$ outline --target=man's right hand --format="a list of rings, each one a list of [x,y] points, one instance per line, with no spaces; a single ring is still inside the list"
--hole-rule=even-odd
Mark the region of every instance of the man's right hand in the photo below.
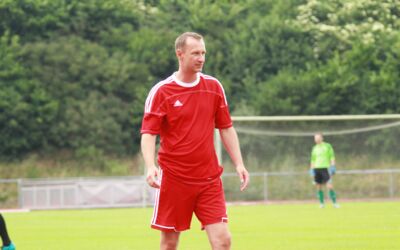
[[[160,175],[159,170],[156,166],[152,166],[147,168],[147,173],[146,180],[149,186],[153,187],[154,188],[160,188],[160,184],[158,179],[159,175]]]
[[[309,174],[312,178],[313,176],[314,178],[315,174],[314,168],[310,168],[309,170]]]
[[[336,166],[332,164],[329,168],[329,174],[332,175],[330,176],[335,175],[336,171]]]

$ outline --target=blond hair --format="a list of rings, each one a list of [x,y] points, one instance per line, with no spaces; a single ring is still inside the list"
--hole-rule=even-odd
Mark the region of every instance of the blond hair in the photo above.
[[[187,38],[191,37],[197,40],[202,40],[203,38],[203,36],[197,33],[193,32],[185,32],[178,36],[175,41],[175,50],[182,49],[185,47]]]

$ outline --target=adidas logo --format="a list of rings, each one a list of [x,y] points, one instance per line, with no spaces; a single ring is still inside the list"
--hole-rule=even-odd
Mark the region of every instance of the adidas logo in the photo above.
[[[178,100],[174,103],[174,107],[179,107],[184,105]]]

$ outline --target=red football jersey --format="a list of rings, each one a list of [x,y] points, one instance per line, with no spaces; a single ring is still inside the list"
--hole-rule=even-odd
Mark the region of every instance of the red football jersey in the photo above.
[[[147,97],[141,131],[142,134],[156,134],[160,135],[160,148],[158,154],[158,164],[165,172],[184,180],[196,182],[207,181],[218,177],[222,174],[222,169],[219,165],[214,146],[214,129],[218,128],[222,129],[231,127],[232,123],[224,90],[220,82],[215,78],[198,72],[197,79],[191,83],[185,83],[178,80],[174,74],[154,86]]]

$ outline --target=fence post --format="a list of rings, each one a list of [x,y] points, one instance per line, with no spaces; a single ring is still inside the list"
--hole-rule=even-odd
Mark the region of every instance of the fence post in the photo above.
[[[50,190],[51,188],[50,187],[46,187],[45,193],[46,195],[46,201],[47,207],[50,207],[50,195],[51,197],[50,192],[51,194]]]
[[[393,172],[392,170],[389,174],[389,194],[390,198],[393,198],[394,196],[394,179]]]
[[[60,206],[63,207],[65,206],[65,200],[64,191],[61,187],[60,190]]]
[[[110,186],[110,200],[111,204],[115,204],[115,185],[113,184],[111,185]]]
[[[265,172],[263,174],[263,185],[264,199],[265,203],[268,199],[268,184],[267,180],[268,174],[269,173]]]
[[[20,209],[23,208],[23,201],[22,186],[22,179],[20,178],[21,179],[17,179],[18,191],[18,206]]]
[[[81,177],[76,180],[76,184],[74,189],[75,201],[75,205],[79,206],[82,205],[81,199],[81,195],[80,195],[81,193],[79,189],[80,189],[81,183],[81,179],[82,179]]]
[[[144,175],[143,178],[143,182],[141,186],[142,186],[142,206],[144,209],[147,205],[147,190],[146,175]]]

